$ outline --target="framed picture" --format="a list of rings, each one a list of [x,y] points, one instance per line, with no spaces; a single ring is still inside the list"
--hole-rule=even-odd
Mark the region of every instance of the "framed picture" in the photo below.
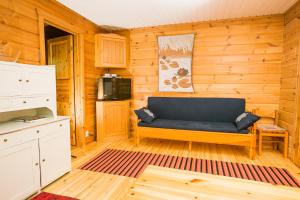
[[[192,60],[194,40],[194,34],[185,34],[181,35],[158,36],[158,56],[159,78],[159,92],[193,92],[192,75],[192,70],[191,72],[192,64]]]

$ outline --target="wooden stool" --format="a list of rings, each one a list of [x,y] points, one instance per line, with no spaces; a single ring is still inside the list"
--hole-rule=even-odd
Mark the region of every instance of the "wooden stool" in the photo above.
[[[284,147],[283,153],[284,157],[287,157],[288,151],[288,133],[285,129],[278,126],[274,124],[259,124],[257,125],[257,129],[259,136],[259,155],[263,154],[262,153],[262,149],[263,137],[271,137],[272,139],[275,138],[283,138],[283,145]],[[282,141],[272,141],[270,142],[277,143],[282,142]]]

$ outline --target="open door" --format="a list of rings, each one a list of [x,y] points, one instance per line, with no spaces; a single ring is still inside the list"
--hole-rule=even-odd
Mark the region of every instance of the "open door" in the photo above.
[[[59,37],[47,40],[47,51],[48,55],[47,56],[48,64],[51,65],[51,64],[56,65],[56,74],[57,108],[58,115],[70,116],[70,131],[71,135],[70,136],[72,145],[76,145],[75,114],[74,77],[73,69],[74,65],[73,44],[73,35],[69,35],[65,36]]]

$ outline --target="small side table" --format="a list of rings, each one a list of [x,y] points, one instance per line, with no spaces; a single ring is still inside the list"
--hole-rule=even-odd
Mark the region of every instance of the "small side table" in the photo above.
[[[283,138],[283,141],[273,141],[271,142],[278,143],[283,142],[283,146],[284,148],[283,153],[284,157],[287,157],[288,151],[288,133],[285,129],[273,124],[259,124],[258,126],[257,124],[257,129],[259,136],[259,155],[263,154],[262,153],[263,137],[271,137],[272,139],[275,138]]]

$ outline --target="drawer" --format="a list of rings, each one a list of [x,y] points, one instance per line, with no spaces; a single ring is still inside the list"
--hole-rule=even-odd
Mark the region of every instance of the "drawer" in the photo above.
[[[20,99],[19,103],[24,106],[27,107],[33,108],[36,107],[36,108],[43,107],[48,107],[53,105],[53,102],[56,100],[52,97],[46,96],[38,96],[36,97],[26,97],[20,98]]]
[[[24,109],[31,108],[33,104],[29,101],[28,100],[28,99],[24,97],[20,97],[16,99],[15,103],[15,107],[19,109]]]
[[[69,119],[65,119],[67,120],[63,120],[54,122],[37,127],[36,132],[38,133],[38,137],[41,138],[53,133],[59,133],[63,134],[65,133],[69,134],[70,130],[70,123]]]
[[[13,110],[21,109],[34,108],[45,107],[52,108],[56,101],[55,96],[44,96],[28,97],[24,97],[17,96],[13,97],[0,97],[0,112],[15,111]]]
[[[52,103],[56,100],[52,98],[54,97],[46,96],[38,96],[36,97],[28,97],[27,99],[30,103],[35,104],[45,105],[54,104]]]
[[[10,147],[13,146],[27,142],[32,140],[37,139],[37,136],[34,130],[35,129],[26,129],[22,130],[6,134],[0,135],[0,149],[5,149]]]
[[[18,131],[6,134],[0,135],[0,150],[3,149],[16,145],[24,143],[28,141],[29,141],[47,136],[50,134],[58,133],[65,134],[69,135],[70,131],[69,119],[65,119],[67,120],[63,120],[54,122],[47,124]]]

